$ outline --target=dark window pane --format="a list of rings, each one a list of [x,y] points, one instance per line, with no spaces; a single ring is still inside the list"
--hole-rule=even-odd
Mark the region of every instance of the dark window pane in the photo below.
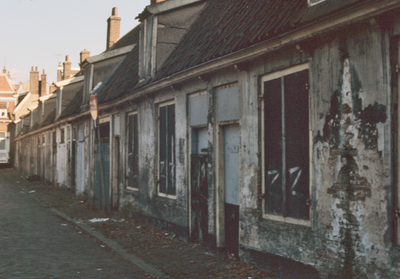
[[[275,79],[264,83],[264,113],[265,121],[264,125],[265,162],[265,211],[269,213],[278,214],[282,214],[283,210],[282,205],[283,201],[282,192],[282,114],[281,105],[282,101],[281,88],[281,79]]]
[[[308,83],[308,70],[295,73],[284,77],[285,99],[285,119],[286,159],[287,183],[286,187],[288,210],[288,216],[296,218],[309,219],[309,207],[306,202],[309,197],[309,103],[308,90],[306,90],[306,83]]]
[[[171,195],[175,195],[175,171],[176,167],[175,152],[175,107],[174,105],[170,105],[167,107],[168,111],[168,131],[167,129],[168,137],[168,189],[167,193]]]
[[[133,136],[133,182],[133,186],[138,189],[139,181],[139,151],[138,132],[138,115],[134,113],[133,118],[133,132],[132,130]]]
[[[160,133],[159,138],[160,138],[159,149],[159,189],[160,193],[166,193],[167,187],[167,177],[168,173],[167,169],[168,163],[168,153],[167,130],[167,108],[167,106],[160,107],[159,112]]]
[[[175,162],[176,164],[175,155],[175,104],[166,106],[160,107],[160,141],[159,148],[160,146],[159,155],[160,160],[159,167],[159,189],[160,193],[172,195],[176,195],[175,184]]]
[[[6,143],[5,139],[0,139],[0,150],[5,150],[5,143]]]
[[[134,156],[133,149],[134,143],[133,145],[134,121],[133,119],[134,115],[129,115],[128,118],[128,141],[127,146],[128,150],[128,166],[127,170],[128,184],[129,188],[134,186],[133,178],[134,174],[133,172],[134,166],[133,160]]]

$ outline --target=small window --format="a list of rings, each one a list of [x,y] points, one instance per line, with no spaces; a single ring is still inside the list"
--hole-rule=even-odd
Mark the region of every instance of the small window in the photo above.
[[[128,132],[127,139],[128,139],[127,144],[127,176],[126,174],[127,179],[126,184],[128,189],[138,189],[139,181],[139,140],[138,133],[139,135],[138,122],[138,116],[137,112],[133,112],[128,114],[127,123],[127,134]]]
[[[0,112],[0,117],[2,118],[6,118],[7,116],[7,110],[5,109],[1,109]]]
[[[66,143],[65,142],[65,130],[63,127],[60,131],[60,144]]]
[[[159,148],[158,153],[159,165],[158,167],[159,195],[164,196],[172,196],[172,197],[176,195],[176,170],[175,147],[175,104],[170,102],[159,105],[159,111],[158,109],[159,121]]]
[[[264,195],[263,206],[264,217],[277,220],[300,223],[295,220],[309,220],[309,198],[310,180],[309,121],[308,69],[308,65],[301,65],[281,72],[268,75],[262,78],[263,102],[262,139],[263,157],[263,191]]]

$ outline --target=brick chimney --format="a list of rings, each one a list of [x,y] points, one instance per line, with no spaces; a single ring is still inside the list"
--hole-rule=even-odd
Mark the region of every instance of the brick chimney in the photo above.
[[[62,66],[60,61],[57,67],[57,82],[61,81],[62,79],[63,81],[63,74],[62,70],[63,72],[63,68]]]
[[[89,51],[85,49],[84,50],[80,52],[80,63],[84,62],[86,59],[90,57],[90,51]]]
[[[84,50],[80,52],[80,65],[88,58],[90,57],[90,51],[89,51],[85,49]],[[82,70],[82,67],[81,68]]]
[[[117,17],[117,7],[112,8],[112,15],[108,18],[107,23],[108,21],[107,36],[107,43],[106,48],[107,50],[117,42],[119,38],[120,34],[120,25],[121,17]]]
[[[66,55],[65,62],[63,64],[63,80],[69,79],[71,76],[71,62],[69,60],[69,55]]]
[[[30,91],[32,96],[36,96],[35,99],[38,99],[39,95],[39,73],[36,66],[36,68],[35,71],[33,67],[31,68],[30,77]]]
[[[4,74],[8,71],[6,71],[6,67],[4,66],[3,70],[3,74]]]
[[[44,96],[48,93],[46,92],[47,86],[46,86],[47,84],[46,80],[47,78],[47,74],[46,74],[44,69],[43,68],[43,72],[41,76],[40,87],[40,97]]]

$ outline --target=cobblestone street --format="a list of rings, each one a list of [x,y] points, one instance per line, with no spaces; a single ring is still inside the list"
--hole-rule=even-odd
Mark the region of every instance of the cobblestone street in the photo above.
[[[16,181],[12,181],[10,176],[4,173],[10,170],[0,169],[0,278],[141,278],[145,277],[145,273],[133,264],[116,255],[103,245],[94,242],[90,237],[75,230],[71,224],[58,217],[31,197],[29,192],[21,190]]]
[[[132,219],[117,212],[107,215],[100,211],[92,208],[89,203],[61,189],[39,182],[29,182],[18,172],[10,168],[0,170],[0,278],[153,278],[213,278],[246,279],[273,278],[268,274],[244,263],[228,254],[216,255],[204,246],[197,243],[188,244],[171,235],[156,228],[143,220]],[[109,219],[105,222],[89,222],[92,218]]]

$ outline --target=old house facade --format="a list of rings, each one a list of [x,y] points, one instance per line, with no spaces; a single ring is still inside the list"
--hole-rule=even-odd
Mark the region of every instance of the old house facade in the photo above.
[[[258,0],[236,1],[167,0],[153,2],[138,16],[140,24],[118,40],[109,34],[105,53],[81,59],[81,71],[69,80],[57,84],[55,113],[49,121],[19,136],[15,141],[18,150],[16,167],[31,175],[39,175],[56,185],[64,186],[77,194],[86,194],[93,203],[103,207],[140,213],[164,229],[172,231],[183,239],[197,241],[238,254],[243,260],[280,275],[329,278],[396,278],[400,272],[400,241],[398,167],[398,78],[400,23],[398,19],[400,0],[349,1],[262,1]],[[42,162],[45,174],[22,164],[27,155]],[[42,155],[31,156],[24,147],[34,139],[41,144]],[[90,120],[89,95],[94,95],[98,103],[98,121]],[[114,8],[107,30],[116,30],[120,20]]]
[[[13,121],[13,113],[15,105],[14,97],[13,96],[15,92],[15,87],[10,77],[10,73],[4,67],[0,76],[0,164],[6,164],[10,163],[11,157],[12,138],[14,135],[12,132],[14,128]]]

